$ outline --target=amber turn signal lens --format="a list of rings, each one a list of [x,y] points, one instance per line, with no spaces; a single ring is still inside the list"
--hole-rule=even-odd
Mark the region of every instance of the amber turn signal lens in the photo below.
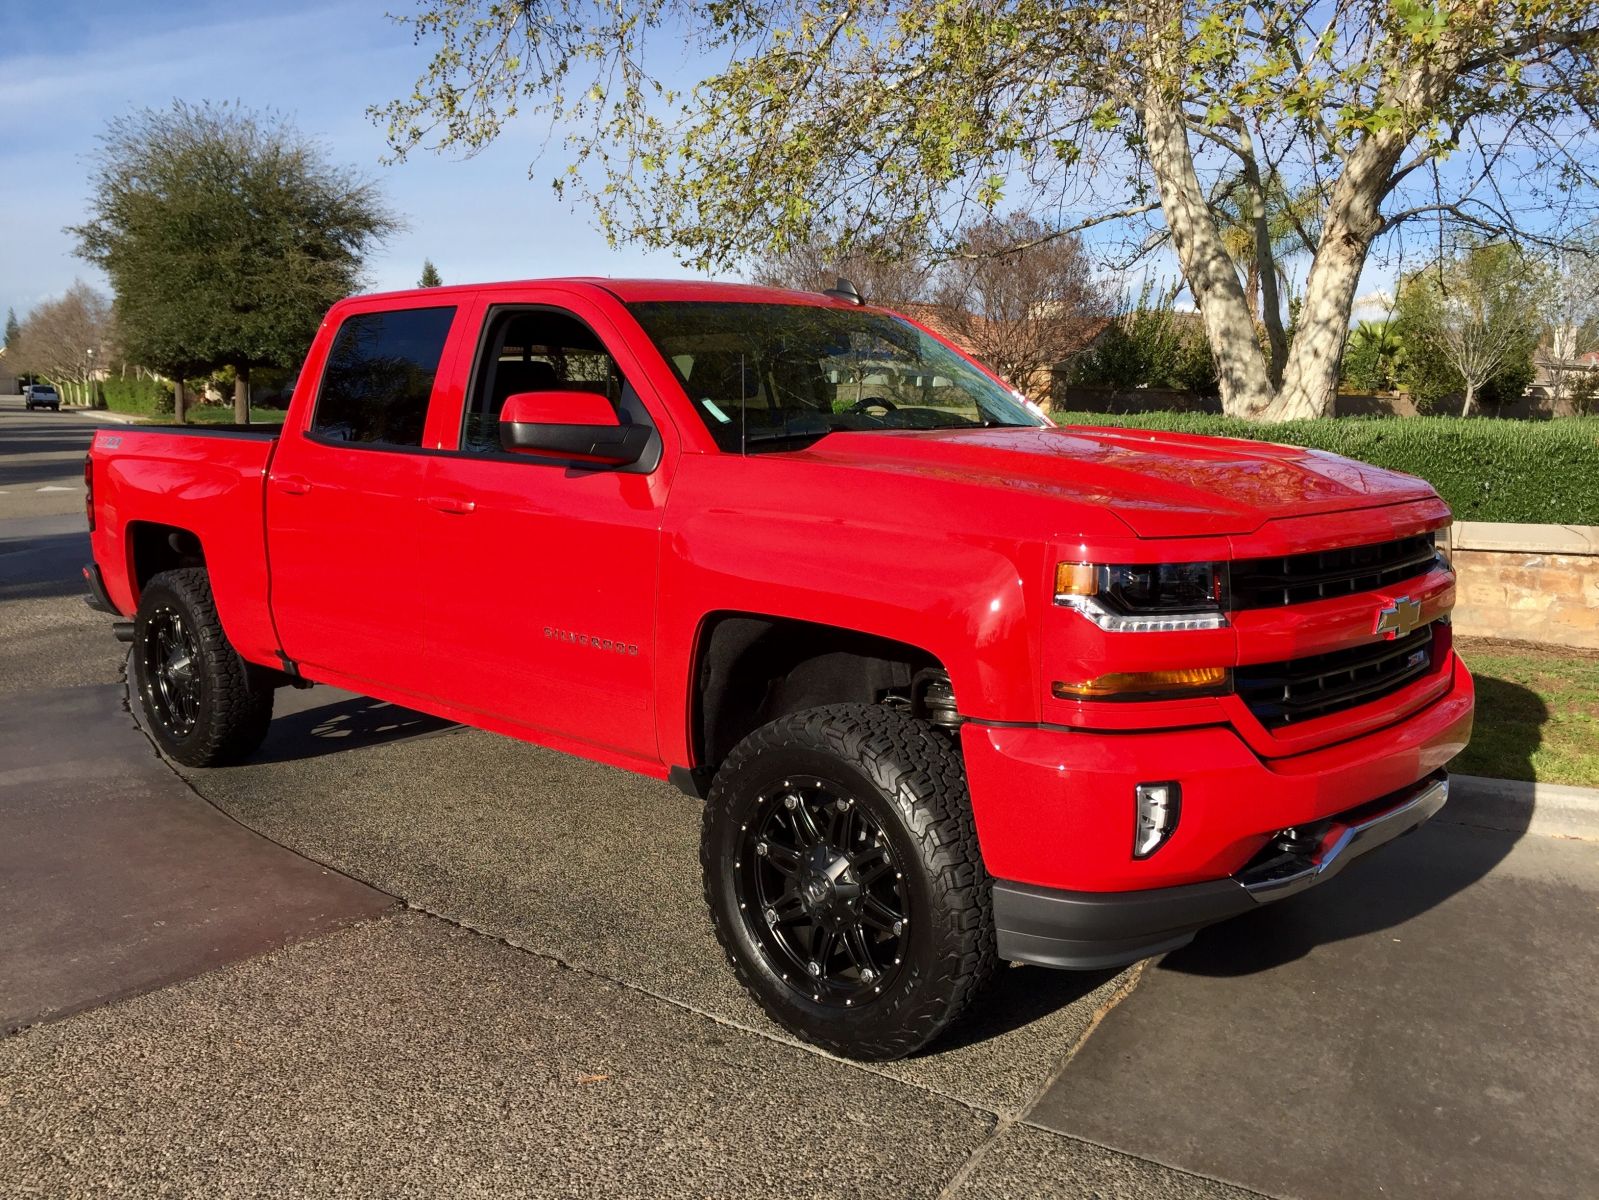
[[[1223,667],[1201,667],[1141,672],[1126,672],[1106,674],[1087,681],[1054,681],[1051,694],[1060,699],[1093,699],[1166,694],[1176,696],[1226,687],[1230,680],[1230,671]]]
[[[1099,589],[1099,568],[1096,564],[1063,562],[1057,565],[1055,591],[1057,599],[1064,596],[1094,596]]]

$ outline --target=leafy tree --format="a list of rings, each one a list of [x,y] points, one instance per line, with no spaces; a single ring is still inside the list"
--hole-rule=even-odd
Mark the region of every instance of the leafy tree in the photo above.
[[[432,288],[441,286],[443,281],[431,259],[425,259],[417,286],[421,288]]]
[[[1227,412],[1280,419],[1330,412],[1358,278],[1374,244],[1424,217],[1493,233],[1539,234],[1552,207],[1592,204],[1599,143],[1590,133],[1599,83],[1599,12],[1590,0],[1389,0],[1327,6],[1296,0],[1135,0],[1113,7],[1048,0],[787,0],[420,0],[410,26],[435,52],[414,89],[374,110],[399,157],[421,146],[476,151],[495,139],[508,119],[534,110],[573,134],[558,186],[592,205],[608,235],[674,249],[688,262],[724,267],[763,247],[788,248],[824,228],[902,253],[947,253],[972,208],[1025,207],[1058,234],[1100,227],[1098,236],[1120,232],[1136,254],[1169,244],[1200,310]],[[1243,285],[1222,241],[1213,182],[1242,175],[1249,221],[1267,223],[1274,177],[1288,195],[1307,194],[1315,250],[1280,386],[1253,330]],[[651,63],[684,45],[713,71],[694,87],[678,91],[650,73]],[[1264,282],[1279,271],[1271,236],[1256,238],[1256,274]]]
[[[79,280],[60,298],[37,305],[18,329],[14,339],[8,339],[8,358],[14,358],[18,372],[41,378],[86,403],[92,403],[95,372],[105,364],[111,329],[111,305],[103,295]]]
[[[15,347],[20,330],[20,326],[14,308],[8,308],[4,332],[4,346],[9,347]]]
[[[252,367],[292,365],[302,356],[328,306],[359,287],[363,255],[398,227],[371,183],[327,160],[321,148],[276,114],[253,112],[231,105],[177,103],[165,110],[143,109],[111,121],[99,142],[89,220],[73,228],[80,255],[106,269],[114,287],[121,345],[128,358],[178,379],[199,377],[227,365],[236,370],[235,411],[240,422],[248,421],[248,380]]]
[[[1548,282],[1539,264],[1506,243],[1468,244],[1462,251],[1403,278],[1396,313],[1407,348],[1408,379],[1417,398],[1432,406],[1454,392],[1462,392],[1461,415],[1470,415],[1483,403],[1499,405],[1520,397],[1532,380],[1543,294]]]
[[[1398,382],[1403,366],[1404,348],[1400,339],[1396,322],[1388,320],[1362,320],[1351,330],[1343,361],[1343,380],[1359,391],[1372,392],[1392,390]]]
[[[1075,383],[1126,390],[1156,387],[1212,396],[1217,393],[1217,369],[1206,339],[1194,315],[1175,312],[1172,293],[1157,298],[1147,281],[1136,303],[1130,304],[1114,319],[1091,348],[1078,359],[1072,376]]]

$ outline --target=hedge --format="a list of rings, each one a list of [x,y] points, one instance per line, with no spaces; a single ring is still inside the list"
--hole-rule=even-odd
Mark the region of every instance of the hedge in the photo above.
[[[1457,520],[1599,525],[1599,417],[1533,421],[1444,417],[1349,417],[1264,424],[1208,414],[1160,413],[1125,415],[1066,412],[1051,414],[1058,423],[1143,428],[1276,442],[1315,448],[1416,475],[1430,482],[1450,505]]]
[[[148,379],[128,379],[108,378],[100,384],[101,394],[109,410],[123,413],[148,415],[169,414],[173,411],[173,392],[170,384]]]

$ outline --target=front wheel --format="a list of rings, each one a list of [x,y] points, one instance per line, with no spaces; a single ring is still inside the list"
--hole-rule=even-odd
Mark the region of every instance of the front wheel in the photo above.
[[[133,682],[150,733],[165,754],[184,765],[206,767],[241,762],[262,743],[271,719],[274,688],[235,652],[221,626],[206,572],[198,567],[159,572],[144,587],[135,619],[131,659]]]
[[[802,711],[758,729],[735,748],[717,774],[705,812],[701,854],[706,896],[718,937],[740,982],[770,1016],[789,1031],[836,1054],[866,1060],[897,1059],[928,1044],[962,1015],[992,974],[996,963],[990,880],[981,863],[961,759],[948,738],[925,723],[878,705],[838,705]]]

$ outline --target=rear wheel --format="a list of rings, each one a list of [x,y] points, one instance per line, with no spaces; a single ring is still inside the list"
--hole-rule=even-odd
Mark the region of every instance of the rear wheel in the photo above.
[[[205,570],[186,568],[158,573],[144,587],[134,625],[131,661],[134,686],[151,735],[168,757],[189,766],[215,766],[241,762],[261,744],[271,721],[273,686],[235,652],[222,629]]]
[[[802,711],[761,728],[736,747],[718,773],[705,811],[702,852],[706,894],[717,934],[741,983],[774,1020],[802,1038],[844,1056],[875,1060],[899,1058],[928,1044],[961,1016],[991,975],[996,963],[989,879],[981,864],[960,757],[947,738],[925,723],[881,706],[840,705]]]

